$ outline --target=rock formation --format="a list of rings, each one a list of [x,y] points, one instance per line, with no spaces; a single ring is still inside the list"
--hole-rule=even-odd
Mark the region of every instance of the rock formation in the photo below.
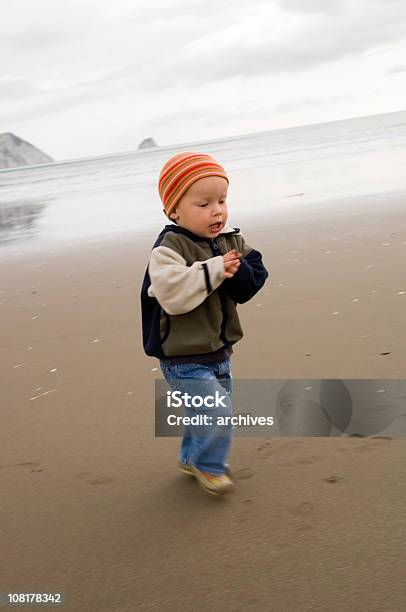
[[[143,149],[156,147],[159,146],[155,143],[154,139],[149,137],[145,139],[139,144],[138,149]]]
[[[0,136],[0,168],[8,168],[46,163],[54,161],[53,159],[28,142],[23,140],[11,133],[2,133]]]

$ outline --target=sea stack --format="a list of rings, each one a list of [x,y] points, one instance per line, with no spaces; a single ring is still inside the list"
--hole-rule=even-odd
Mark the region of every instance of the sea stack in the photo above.
[[[143,149],[156,147],[158,146],[154,140],[153,138],[149,137],[150,138],[146,138],[139,144],[138,149]]]
[[[0,133],[0,168],[9,168],[53,162],[53,159],[28,142],[23,140],[11,133]]]

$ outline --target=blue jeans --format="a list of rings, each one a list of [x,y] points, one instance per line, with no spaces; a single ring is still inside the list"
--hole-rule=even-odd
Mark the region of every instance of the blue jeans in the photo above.
[[[172,391],[186,392],[193,396],[199,394],[205,397],[208,393],[215,396],[216,392],[223,398],[222,405],[210,407],[203,405],[199,407],[185,407],[185,415],[189,416],[200,415],[207,415],[212,418],[213,425],[204,427],[197,425],[186,425],[181,445],[179,458],[182,463],[191,463],[200,470],[218,475],[224,473],[231,444],[232,424],[216,425],[217,417],[232,416],[231,394],[232,390],[231,359],[223,361],[212,362],[207,364],[189,363],[167,365],[161,359],[160,364],[162,372]]]

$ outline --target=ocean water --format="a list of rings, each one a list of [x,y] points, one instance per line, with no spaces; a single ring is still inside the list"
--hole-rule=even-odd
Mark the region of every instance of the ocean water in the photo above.
[[[336,199],[406,191],[406,111],[392,113],[238,136],[89,158],[74,159],[55,163],[0,171],[0,245],[3,253],[10,249],[97,239],[127,233],[157,233],[166,222],[157,190],[158,175],[162,166],[169,157],[181,151],[201,151],[211,154],[223,164],[230,178],[228,202],[230,223],[235,226],[249,220],[264,223],[268,212],[276,218],[300,207],[302,214],[313,205],[329,208]]]

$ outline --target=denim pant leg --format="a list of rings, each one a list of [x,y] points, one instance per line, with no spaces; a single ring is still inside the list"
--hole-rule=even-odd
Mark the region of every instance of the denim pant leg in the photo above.
[[[193,448],[191,460],[200,470],[215,474],[224,474],[231,445],[232,433],[232,425],[229,423],[226,425],[213,426],[206,428],[202,435],[197,437]],[[224,399],[221,403],[225,405],[204,412],[213,416],[213,420],[219,417],[232,416],[231,390],[232,392],[231,367],[230,359],[219,362],[212,362],[203,367],[207,368],[207,372],[206,376],[202,376],[205,384],[202,391],[208,394],[215,395],[216,391]],[[194,460],[193,451],[195,451],[196,460]],[[206,377],[208,380],[206,384]]]
[[[180,450],[179,454],[179,458],[182,463],[189,463],[191,459],[190,460],[192,445],[192,433],[189,425],[185,425],[183,437],[182,438]]]
[[[216,474],[224,473],[231,442],[232,424],[217,424],[217,418],[231,416],[232,412],[231,399],[231,383],[230,360],[221,362],[215,362],[208,364],[185,364],[171,365],[161,364],[162,371],[171,388],[177,390],[188,393],[192,396],[198,395],[204,397],[209,395],[216,396],[216,392],[221,399],[218,406],[209,407],[204,405],[197,407],[185,407],[186,416],[205,415],[211,418],[213,424],[209,426],[195,425],[190,425],[186,427],[181,445],[180,458],[183,462],[189,461],[200,470]]]
[[[185,385],[180,380],[181,375],[176,365],[170,365],[164,364],[161,360],[160,364],[162,373],[163,373],[164,377],[173,391],[185,392]],[[179,460],[183,463],[189,463],[190,459],[192,443],[192,431],[190,425],[185,425],[184,427],[179,456]]]

